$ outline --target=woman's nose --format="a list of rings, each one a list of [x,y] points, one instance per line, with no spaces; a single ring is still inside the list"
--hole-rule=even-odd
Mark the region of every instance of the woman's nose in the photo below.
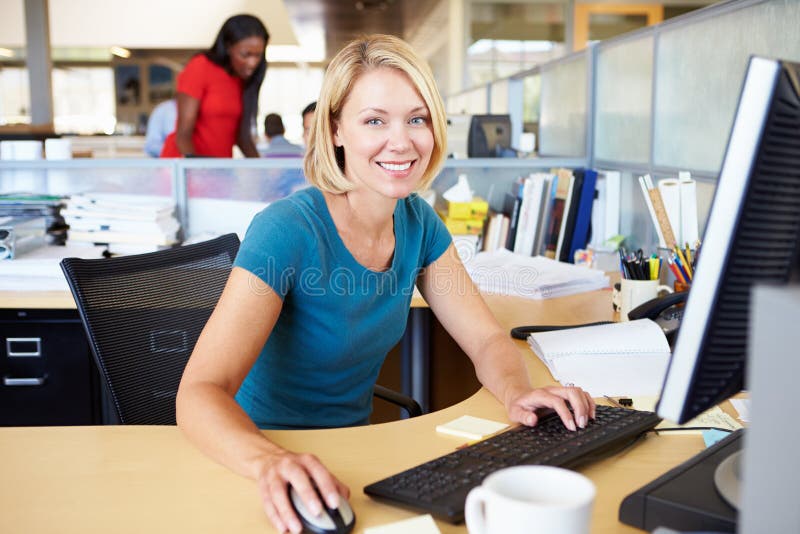
[[[389,147],[394,150],[399,152],[404,151],[409,149],[411,145],[411,138],[409,133],[405,124],[399,124],[390,129]]]

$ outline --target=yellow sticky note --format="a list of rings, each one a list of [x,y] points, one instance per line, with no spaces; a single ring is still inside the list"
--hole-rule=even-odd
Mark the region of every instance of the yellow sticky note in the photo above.
[[[476,440],[495,433],[508,427],[508,424],[498,422],[467,415],[465,415],[447,423],[439,425],[435,428],[437,432],[448,434],[472,440]]]

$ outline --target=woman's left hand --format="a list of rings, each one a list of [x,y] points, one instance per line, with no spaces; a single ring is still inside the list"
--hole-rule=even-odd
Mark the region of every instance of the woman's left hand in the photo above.
[[[506,408],[509,417],[512,421],[521,423],[528,426],[535,426],[540,419],[535,410],[547,408],[555,410],[567,428],[574,431],[579,427],[584,428],[588,423],[589,419],[595,419],[595,402],[588,393],[577,387],[557,387],[553,386],[534,389],[527,388],[511,392],[507,395]]]

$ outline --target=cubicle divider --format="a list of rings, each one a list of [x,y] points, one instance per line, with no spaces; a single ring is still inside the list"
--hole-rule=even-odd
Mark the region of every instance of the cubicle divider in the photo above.
[[[0,193],[23,192],[58,195],[67,195],[85,192],[143,195],[170,198],[174,201],[184,240],[233,232],[243,235],[252,217],[270,203],[308,185],[303,174],[301,159],[192,159],[65,160],[17,161],[0,161]],[[588,165],[585,158],[553,158],[519,159],[489,158],[485,159],[448,159],[433,185],[433,190],[441,194],[454,184],[460,175],[466,175],[475,193],[488,200],[494,209],[501,209],[504,196],[518,177],[555,167],[578,167]]]
[[[689,171],[697,183],[698,216],[702,232],[715,188],[749,57],[754,54],[800,62],[800,41],[797,28],[800,17],[800,3],[795,0],[729,0],[651,26],[591,45],[585,50],[568,55],[514,75],[455,95],[453,103],[448,97],[448,112],[457,107],[469,112],[467,95],[482,95],[488,113],[510,113],[516,141],[523,129],[536,133],[539,158],[573,157],[584,159],[593,168],[619,170],[622,174],[620,230],[632,247],[654,248],[657,238],[639,187],[638,176],[649,173],[655,180],[677,176],[678,171]],[[496,90],[508,92],[506,100],[494,94]]]

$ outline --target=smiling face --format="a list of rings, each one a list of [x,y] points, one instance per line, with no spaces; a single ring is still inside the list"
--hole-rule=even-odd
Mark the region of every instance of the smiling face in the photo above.
[[[344,104],[334,127],[334,141],[336,146],[344,148],[345,160],[344,175],[359,189],[366,188],[385,197],[397,199],[405,198],[416,189],[429,163],[434,143],[428,108],[407,75],[401,71],[384,66],[366,72],[358,78]]]
[[[248,80],[253,74],[264,57],[266,45],[265,39],[255,36],[242,39],[227,48],[231,69],[235,75],[244,80]]]

